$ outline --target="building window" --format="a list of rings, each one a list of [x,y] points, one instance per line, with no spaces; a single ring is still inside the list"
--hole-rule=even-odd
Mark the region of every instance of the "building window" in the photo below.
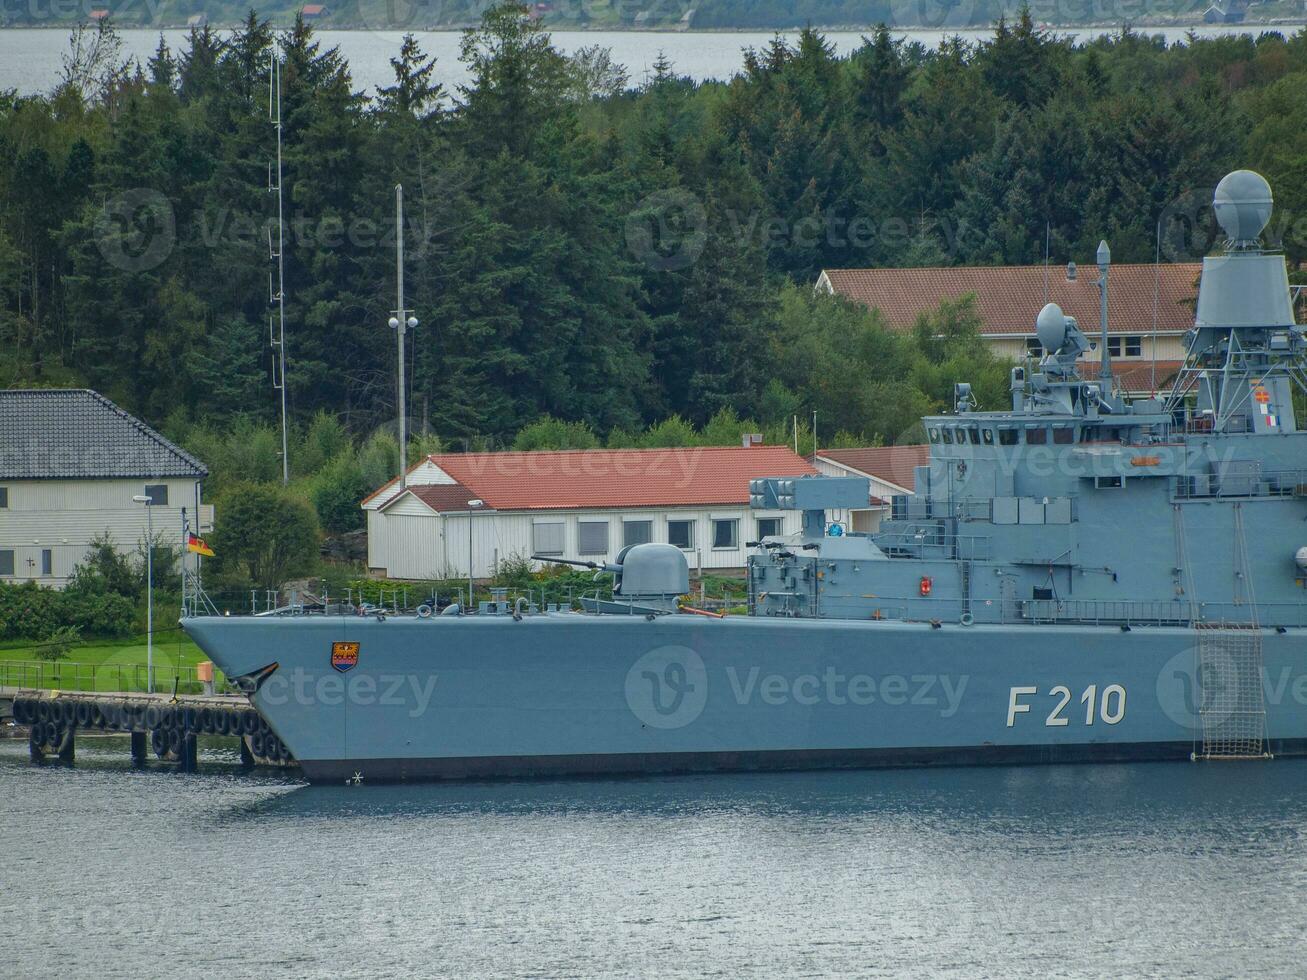
[[[7,509],[9,505],[8,494],[8,487],[0,487],[0,509]]]
[[[42,576],[53,576],[53,570],[52,549],[43,549],[41,552],[41,572]]]
[[[623,547],[629,547],[635,545],[648,543],[652,541],[652,520],[625,520],[623,524]]]
[[[565,524],[560,521],[555,522],[538,522],[533,524],[533,554],[548,555],[562,555],[564,551]]]
[[[771,518],[757,518],[757,532],[759,540],[771,537],[776,537],[782,535],[782,519],[773,517]]]
[[[1027,338],[1026,343],[1026,348],[1027,356],[1036,359],[1042,359],[1044,352],[1038,338]]]
[[[1043,428],[1033,428],[1026,431],[1026,443],[1032,445],[1041,445],[1047,443],[1047,430]]]
[[[1142,338],[1138,336],[1115,336],[1108,338],[1108,353],[1114,357],[1142,357]]]
[[[720,519],[713,521],[713,549],[732,549],[738,547],[738,519]]]
[[[578,550],[580,555],[606,555],[608,551],[608,521],[579,521],[578,526]]]
[[[0,576],[13,576],[15,573],[15,552],[12,550],[0,550]]]
[[[168,503],[168,489],[166,484],[155,484],[153,485],[146,485],[144,495],[148,497],[152,506],[166,506]]]
[[[683,550],[688,550],[694,548],[694,522],[690,520],[668,520],[668,543]]]

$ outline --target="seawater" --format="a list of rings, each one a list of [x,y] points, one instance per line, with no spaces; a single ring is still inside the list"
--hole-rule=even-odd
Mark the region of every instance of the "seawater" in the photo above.
[[[34,766],[22,741],[0,742],[0,956],[7,977],[656,976],[1095,975],[1220,976],[1301,972],[1307,926],[1307,761],[1014,767],[444,784],[408,787],[310,787],[291,777],[238,773],[233,752],[206,745],[198,774],[128,766],[126,739],[83,739],[76,764]]]
[[[679,73],[698,80],[728,79],[742,70],[744,49],[764,49],[776,34],[766,31],[716,32],[552,31],[553,43],[566,54],[594,44],[611,49],[613,60],[626,68],[633,85],[648,79],[659,56],[665,53]],[[59,83],[63,56],[68,50],[68,29],[51,29],[0,29],[0,91],[15,88],[22,94],[48,93]],[[337,45],[348,63],[357,89],[371,95],[377,87],[394,83],[389,59],[398,56],[404,32],[387,30],[323,31],[317,32],[323,50]],[[460,33],[455,31],[415,32],[425,53],[438,57],[432,80],[441,82],[452,97],[471,78],[459,58]],[[187,30],[124,29],[119,32],[123,40],[123,54],[143,63],[154,53],[161,34],[175,53],[186,48]],[[1298,27],[1250,25],[1197,25],[1189,27],[1136,28],[1143,33],[1163,35],[1169,43],[1180,43],[1190,30],[1202,38],[1242,32],[1254,36],[1267,29],[1291,35]],[[946,36],[957,34],[973,42],[993,35],[990,29],[954,31],[904,30],[895,34],[934,48]],[[858,48],[866,31],[830,31],[825,35],[838,53],[846,55]],[[1070,28],[1061,32],[1080,40],[1111,32],[1116,28]],[[793,41],[796,32],[780,32]]]

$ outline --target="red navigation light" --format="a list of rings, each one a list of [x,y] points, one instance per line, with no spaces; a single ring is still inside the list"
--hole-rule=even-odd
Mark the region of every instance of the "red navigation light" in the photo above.
[[[930,577],[923,576],[920,581],[920,595],[923,597],[927,597],[931,594],[933,583]]]

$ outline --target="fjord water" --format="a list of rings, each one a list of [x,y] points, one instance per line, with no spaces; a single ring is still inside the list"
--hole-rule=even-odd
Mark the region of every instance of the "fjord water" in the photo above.
[[[0,945],[7,976],[552,976],[847,975],[1243,975],[1298,971],[1307,921],[1307,762],[979,768],[454,784],[411,787],[310,787],[283,777],[238,775],[229,754],[206,751],[199,775],[128,768],[123,738],[83,741],[75,767],[30,765],[24,742],[0,742]]]
[[[593,44],[611,49],[614,61],[626,67],[633,83],[646,81],[660,55],[666,54],[679,73],[700,80],[729,78],[742,69],[744,48],[763,49],[775,35],[771,32],[647,32],[552,31],[554,45],[568,54]],[[26,95],[50,92],[59,82],[63,55],[68,51],[68,29],[0,29],[0,91],[13,88]],[[389,59],[399,54],[403,30],[318,31],[324,49],[337,45],[348,63],[357,88],[371,94],[376,87],[394,83]],[[438,57],[433,80],[442,83],[451,94],[470,79],[459,59],[459,31],[417,32],[417,37],[425,53]],[[132,56],[144,64],[162,36],[175,52],[186,49],[186,30],[121,29],[124,56]],[[1144,33],[1164,35],[1169,43],[1181,42],[1190,31],[1200,38],[1235,33],[1258,33],[1265,28],[1258,25],[1194,25],[1187,27],[1144,29]],[[990,36],[990,29],[956,31],[904,30],[900,35],[933,48],[947,35],[958,34],[972,41]],[[846,55],[858,48],[866,31],[830,31],[826,36],[839,54]],[[1065,33],[1080,39],[1111,32],[1113,28],[1069,28]],[[1289,35],[1294,27],[1273,28]],[[781,32],[793,41],[796,32]]]

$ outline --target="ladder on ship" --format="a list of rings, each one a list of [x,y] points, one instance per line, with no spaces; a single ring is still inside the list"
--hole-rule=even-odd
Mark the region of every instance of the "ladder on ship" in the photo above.
[[[1204,622],[1199,620],[1185,544],[1181,511],[1176,509],[1178,546],[1191,608],[1191,622],[1196,632],[1195,655],[1195,677],[1199,693],[1198,717],[1202,743],[1201,750],[1195,745],[1192,758],[1210,761],[1272,758],[1267,750],[1265,701],[1263,682],[1262,632],[1259,626],[1241,503],[1233,504],[1234,546],[1234,607],[1244,606],[1248,611],[1247,621]]]

